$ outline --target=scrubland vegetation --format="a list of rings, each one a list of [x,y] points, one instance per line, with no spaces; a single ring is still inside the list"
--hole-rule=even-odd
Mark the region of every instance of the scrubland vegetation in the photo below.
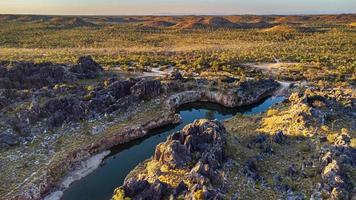
[[[310,80],[336,80],[340,81],[355,80],[355,71],[356,61],[355,52],[356,30],[351,25],[356,19],[355,15],[335,16],[292,17],[284,16],[230,16],[225,18],[219,17],[138,17],[109,19],[111,18],[42,18],[38,17],[15,19],[3,18],[0,22],[1,27],[0,34],[0,60],[20,60],[42,62],[74,63],[77,57],[84,54],[90,54],[101,64],[107,67],[119,67],[125,70],[147,70],[151,67],[160,66],[175,66],[181,69],[194,72],[207,71],[225,71],[240,75],[251,72],[242,64],[261,62],[294,62],[299,64],[284,69],[279,76],[285,79]],[[163,22],[171,23],[162,27]]]
[[[351,199],[355,193],[356,178],[355,165],[356,135],[355,131],[356,31],[356,14],[344,15],[278,16],[179,16],[81,17],[10,15],[0,15],[0,119],[1,169],[0,194],[8,199],[39,199],[56,189],[66,173],[74,169],[85,159],[108,148],[147,135],[149,130],[179,121],[179,116],[175,115],[175,107],[166,102],[188,101],[205,100],[224,105],[250,105],[279,90],[277,81],[261,79],[270,78],[281,81],[287,99],[266,112],[252,116],[237,115],[222,123],[215,121],[200,121],[213,127],[220,126],[214,133],[221,136],[219,145],[199,151],[201,141],[184,137],[198,134],[193,130],[183,129],[180,139],[169,137],[165,145],[159,145],[153,158],[140,164],[128,177],[137,177],[125,189],[117,188],[113,199],[129,199],[130,187],[142,184],[139,179],[145,178],[146,194],[150,195],[156,191],[179,190],[178,199],[186,195],[185,190],[190,191],[193,199],[208,199],[207,195],[235,199]],[[170,166],[173,160],[189,157],[188,166]],[[148,72],[154,69],[157,76],[151,77],[139,72]],[[272,69],[257,67],[277,63],[276,67]],[[195,177],[206,174],[197,186]],[[206,157],[212,148],[217,157]],[[210,138],[211,129],[201,132]],[[183,144],[188,150],[177,151]],[[165,75],[160,74],[157,70],[167,70]],[[172,99],[168,99],[179,93],[185,94]],[[206,127],[198,122],[195,128]],[[203,95],[199,90],[210,91]],[[245,103],[234,104],[240,100]],[[232,99],[233,94],[239,97]],[[180,156],[182,152],[188,155]]]
[[[227,150],[234,166],[233,170],[228,170],[226,176],[228,180],[228,198],[233,197],[240,199],[276,199],[281,197],[286,198],[339,199],[351,199],[353,194],[348,193],[346,188],[353,188],[355,184],[355,168],[351,165],[347,164],[343,158],[354,154],[354,146],[356,133],[354,127],[355,121],[352,117],[352,111],[345,108],[345,104],[339,103],[343,100],[354,98],[348,94],[344,94],[337,97],[331,92],[316,90],[308,90],[303,92],[295,93],[290,96],[288,101],[269,110],[264,114],[250,117],[242,116],[236,116],[224,123],[228,131]],[[328,175],[332,170],[346,185],[334,188],[337,184],[332,183],[335,177]]]

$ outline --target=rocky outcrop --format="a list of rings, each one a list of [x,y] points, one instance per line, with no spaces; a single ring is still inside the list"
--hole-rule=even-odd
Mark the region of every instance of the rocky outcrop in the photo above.
[[[95,89],[85,96],[88,106],[90,110],[94,110],[98,113],[111,113],[117,110],[126,106],[130,105],[130,103],[134,102],[135,98],[131,95],[130,89],[138,80],[121,80],[111,79],[106,83],[109,85],[105,86],[104,84],[99,84]]]
[[[23,100],[29,97],[30,97],[30,93],[27,91],[22,91],[14,89],[0,89],[0,110],[5,107],[15,102],[18,102]]]
[[[35,95],[21,90],[7,89],[0,90],[0,94],[4,94],[0,99],[0,109],[18,100],[22,100],[31,97],[32,101],[30,105],[18,111],[15,116],[9,117],[0,115],[0,119],[4,122],[0,122],[0,128],[10,130],[10,134],[16,134],[22,137],[34,136],[31,126],[43,121],[42,128],[49,130],[59,127],[65,123],[69,123],[92,119],[99,115],[112,113],[120,110],[122,111],[126,109],[131,105],[137,103],[142,100],[148,100],[156,97],[161,94],[161,85],[160,81],[156,80],[137,79],[119,80],[112,78],[98,84],[92,91],[86,92],[85,89],[76,91],[72,95],[67,91],[65,96],[59,95],[55,95],[57,89],[48,89],[43,91],[37,90]],[[45,95],[45,101],[41,100]]]
[[[13,146],[18,144],[19,142],[19,136],[10,134],[3,133],[1,134],[0,135],[0,147],[3,146]]]
[[[103,67],[93,60],[91,56],[82,56],[84,57],[80,57],[77,62],[77,65],[72,66],[70,69],[71,72],[75,73],[77,77],[81,79],[85,78],[88,79],[95,78],[103,74]]]
[[[219,121],[197,120],[190,124],[184,127],[183,130],[175,133],[170,136],[167,141],[158,145],[152,159],[145,164],[147,168],[143,169],[138,168],[133,172],[127,178],[123,186],[116,190],[113,199],[118,199],[121,197],[128,197],[134,199],[156,199],[175,198],[194,199],[198,198],[211,199],[221,199],[222,195],[217,186],[221,184],[220,177],[217,172],[221,167],[224,161],[224,146],[226,141],[225,137],[226,131],[223,125]],[[175,172],[181,172],[179,177],[174,176]],[[173,177],[175,184],[168,180]],[[161,177],[167,177],[163,180]]]
[[[144,99],[148,99],[156,97],[160,94],[161,90],[161,85],[160,81],[156,80],[142,80],[138,82],[130,89],[131,94],[139,98]]]
[[[97,63],[89,56],[79,58],[77,65],[71,66],[49,63],[42,63],[38,64],[27,62],[4,62],[0,63],[0,89],[37,89],[41,88],[45,86],[52,86],[59,83],[72,83],[78,78],[95,78],[99,76],[103,73],[103,68]]]
[[[45,105],[40,108],[40,113],[41,117],[48,118],[48,120],[50,127],[57,127],[61,125],[65,122],[76,122],[80,120],[85,118],[85,107],[84,103],[77,98],[73,97],[65,97],[63,98],[55,98],[50,100],[44,104]]]
[[[4,88],[12,89],[0,89],[0,107],[3,111],[0,115],[0,149],[4,150],[13,146],[30,142],[34,138],[41,138],[43,133],[54,132],[54,137],[59,137],[63,128],[82,127],[80,122],[101,119],[109,114],[122,113],[128,108],[140,104],[144,101],[154,99],[160,102],[169,95],[177,91],[185,91],[186,87],[181,88],[183,81],[162,81],[145,78],[122,80],[111,78],[97,83],[83,86],[74,82],[78,79],[93,78],[99,77],[103,69],[89,57],[79,58],[78,64],[74,66],[57,65],[49,63],[39,64],[10,63],[0,65],[0,83],[6,83]],[[180,133],[176,133],[168,142],[156,151],[154,161],[174,171],[176,169],[185,171],[184,180],[192,184],[188,184],[182,180],[176,186],[158,179],[153,183],[144,179],[142,185],[147,181],[150,186],[145,187],[146,195],[156,191],[160,196],[164,196],[168,193],[175,196],[184,195],[191,198],[197,195],[219,198],[220,192],[211,185],[220,185],[220,179],[217,172],[220,167],[223,157],[222,144],[224,140],[217,132],[225,132],[215,127],[220,127],[219,122],[198,122]],[[133,127],[126,127],[115,133],[110,132],[109,136],[103,137],[88,145],[72,151],[73,155],[69,155],[60,162],[58,167],[48,169],[49,173],[38,178],[39,183],[24,186],[23,191],[20,195],[24,199],[38,199],[48,192],[48,189],[53,187],[64,173],[72,170],[80,162],[94,154],[99,153],[115,145],[146,136],[149,130],[165,125],[179,122],[179,116],[175,114],[175,104],[170,111],[162,103],[162,108],[168,111],[159,118],[149,121],[139,122]],[[229,96],[205,98],[214,102],[225,102],[213,99],[229,98]],[[194,100],[199,101],[202,96]],[[198,88],[195,84],[192,88]],[[66,122],[69,126],[63,126]],[[88,129],[91,135],[92,129]],[[221,95],[226,95],[220,91]]]
[[[14,62],[12,63],[4,63],[0,75],[0,88],[7,89],[23,89],[40,88],[46,86],[53,85],[59,83],[66,83],[71,82],[75,80],[75,76],[71,73],[69,71],[67,67],[63,65],[59,65],[50,63],[45,63],[37,64],[25,62]]]
[[[339,136],[336,139],[333,146],[322,156],[320,160],[321,166],[321,176],[323,185],[323,189],[330,195],[330,199],[337,200],[350,199],[352,195],[352,191],[354,187],[350,181],[349,176],[345,173],[345,169],[347,166],[352,167],[356,167],[356,150],[350,146],[350,135],[344,133]]]
[[[253,80],[241,83],[237,88],[228,89],[223,91],[213,91],[206,88],[202,88],[201,90],[194,90],[186,91],[173,95],[168,99],[166,103],[171,107],[175,108],[183,104],[192,102],[203,101],[218,103],[224,106],[229,107],[234,107],[248,105],[256,103],[265,97],[269,95],[275,90],[279,87],[278,82],[270,79],[266,80],[264,79],[257,81]]]

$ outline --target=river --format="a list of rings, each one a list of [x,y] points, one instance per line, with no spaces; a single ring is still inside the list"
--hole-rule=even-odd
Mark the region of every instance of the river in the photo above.
[[[149,158],[153,155],[156,145],[166,140],[167,136],[172,133],[180,130],[186,125],[192,122],[196,119],[200,119],[202,118],[224,120],[230,118],[238,113],[249,115],[260,113],[265,111],[271,106],[284,100],[284,97],[270,97],[257,104],[245,107],[233,108],[233,109],[224,107],[217,104],[209,103],[200,103],[200,102],[183,105],[177,111],[183,119],[179,125],[171,125],[152,130],[146,137],[121,145],[119,145],[110,149],[110,154],[105,157],[98,168],[88,175],[77,181],[73,182],[67,190],[65,190],[61,199],[66,200],[101,200],[110,199],[115,188],[123,184],[125,178],[130,171],[141,162]]]

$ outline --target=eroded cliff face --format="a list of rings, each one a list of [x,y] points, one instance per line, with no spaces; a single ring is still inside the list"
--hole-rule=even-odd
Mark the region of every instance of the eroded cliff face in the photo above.
[[[270,95],[280,86],[278,82],[270,79],[264,80],[258,80],[256,81],[252,80],[245,82],[241,83],[239,86],[225,89],[213,91],[208,88],[199,88],[199,90],[193,90],[185,91],[175,94],[168,98],[167,102],[165,103],[171,107],[176,108],[183,104],[188,103],[200,101],[217,103],[227,107],[233,107],[249,105],[258,102],[265,97]]]
[[[165,142],[158,145],[153,158],[136,168],[127,178],[124,185],[116,190],[113,199],[120,199],[128,197],[134,199],[162,199],[175,198],[194,199],[198,198],[211,199],[221,199],[219,187],[222,183],[221,177],[219,171],[224,161],[224,146],[226,142],[225,136],[226,132],[224,126],[219,121],[197,120],[186,126],[182,130],[171,135]]]

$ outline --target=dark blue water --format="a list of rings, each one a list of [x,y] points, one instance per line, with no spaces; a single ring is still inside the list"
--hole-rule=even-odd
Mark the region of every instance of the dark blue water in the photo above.
[[[102,165],[93,172],[80,180],[73,183],[64,193],[62,200],[101,200],[110,199],[113,193],[114,189],[123,184],[125,178],[130,171],[141,162],[149,158],[153,155],[156,145],[166,140],[167,136],[172,133],[180,130],[186,125],[197,119],[203,119],[201,118],[223,120],[231,117],[238,113],[248,115],[260,113],[265,111],[274,104],[283,101],[285,97],[272,97],[266,99],[258,104],[246,107],[234,108],[227,108],[217,104],[205,103],[191,103],[180,107],[178,111],[182,118],[182,122],[178,125],[174,126],[167,126],[150,131],[148,136],[123,145],[120,145],[111,149],[111,153],[106,157],[102,163]]]

